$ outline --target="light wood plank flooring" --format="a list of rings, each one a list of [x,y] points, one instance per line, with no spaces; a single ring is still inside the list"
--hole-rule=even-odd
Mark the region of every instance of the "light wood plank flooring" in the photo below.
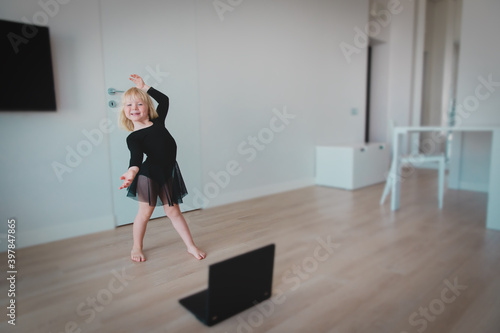
[[[381,184],[354,191],[348,191],[324,187],[310,187],[289,192],[185,214],[197,244],[209,253],[207,259],[198,262],[188,254],[167,218],[150,220],[145,240],[146,263],[133,263],[129,258],[132,225],[110,231],[18,250],[17,303],[17,323],[15,327],[7,324],[6,308],[8,284],[4,277],[0,283],[0,299],[4,314],[0,318],[0,332],[208,332],[247,333],[260,332],[411,333],[415,332],[462,333],[500,333],[500,232],[485,229],[487,193],[446,190],[443,211],[437,208],[436,171],[424,170],[416,173],[402,184],[401,210],[391,213],[388,199],[384,207],[378,204],[383,188]],[[208,265],[270,243],[276,243],[276,251],[272,299],[210,328],[204,326],[178,304],[178,299],[207,287]],[[0,267],[7,272],[5,252]]]

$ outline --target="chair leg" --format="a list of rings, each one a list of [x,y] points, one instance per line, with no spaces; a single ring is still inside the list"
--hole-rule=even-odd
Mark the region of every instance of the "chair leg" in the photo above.
[[[445,174],[445,163],[444,159],[443,159],[439,161],[438,188],[438,197],[439,209],[442,209],[443,203],[444,188]]]
[[[387,178],[384,190],[380,201],[380,205],[383,205],[387,196],[390,192],[391,185],[392,180],[392,176],[389,174]]]
[[[387,177],[386,182],[382,196],[380,201],[380,205],[383,205],[387,196],[390,192],[394,175],[393,176],[392,168],[392,164],[391,162],[391,167],[389,173]]]

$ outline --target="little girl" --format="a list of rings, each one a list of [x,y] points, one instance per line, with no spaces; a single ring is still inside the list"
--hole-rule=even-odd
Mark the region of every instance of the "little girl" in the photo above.
[[[197,248],[193,241],[189,228],[178,206],[187,192],[181,173],[176,161],[176,142],[165,127],[165,120],[169,106],[169,100],[167,96],[151,87],[146,85],[140,76],[134,74],[129,77],[137,86],[126,91],[123,96],[119,122],[123,127],[132,132],[127,138],[127,144],[131,154],[130,162],[128,171],[123,174],[120,179],[124,181],[120,189],[128,188],[127,196],[135,198],[139,201],[139,210],[133,224],[133,246],[131,252],[132,261],[140,262],[146,260],[143,251],[143,241],[147,224],[157,204],[157,198],[160,198],[165,212],[187,247],[187,251],[199,260],[206,258],[206,253]],[[155,112],[153,102],[149,95],[159,103]],[[148,155],[143,164],[143,154]]]

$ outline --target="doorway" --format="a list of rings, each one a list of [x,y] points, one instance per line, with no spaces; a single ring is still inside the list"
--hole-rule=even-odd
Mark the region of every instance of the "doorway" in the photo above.
[[[390,51],[388,43],[371,38],[369,47],[367,51],[368,55],[367,78],[366,112],[365,131],[365,142],[377,142],[379,143],[390,142],[391,136],[389,132],[389,121],[387,112],[389,65],[389,53]]]

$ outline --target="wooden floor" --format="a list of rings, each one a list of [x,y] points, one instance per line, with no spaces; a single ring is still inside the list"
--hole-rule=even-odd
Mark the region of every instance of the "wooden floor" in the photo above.
[[[438,210],[435,171],[418,171],[402,184],[401,210],[391,213],[388,200],[384,206],[378,206],[383,184],[352,191],[321,187],[311,187],[248,201],[185,214],[197,244],[209,253],[207,259],[199,262],[187,254],[180,239],[166,217],[150,221],[145,239],[146,263],[133,263],[129,258],[132,225],[106,232],[19,250],[17,254],[18,272],[16,289],[17,319],[15,327],[8,325],[5,313],[0,318],[0,332],[148,332],[220,332],[224,333],[285,332],[410,333],[415,332],[500,333],[500,232],[485,229],[487,193],[446,190],[443,211]],[[204,326],[178,304],[178,299],[207,287],[208,265],[270,243],[276,243],[276,250],[272,299],[210,328]],[[2,308],[6,311],[8,285],[4,277],[0,283]],[[5,254],[2,254],[1,268],[7,272]]]

